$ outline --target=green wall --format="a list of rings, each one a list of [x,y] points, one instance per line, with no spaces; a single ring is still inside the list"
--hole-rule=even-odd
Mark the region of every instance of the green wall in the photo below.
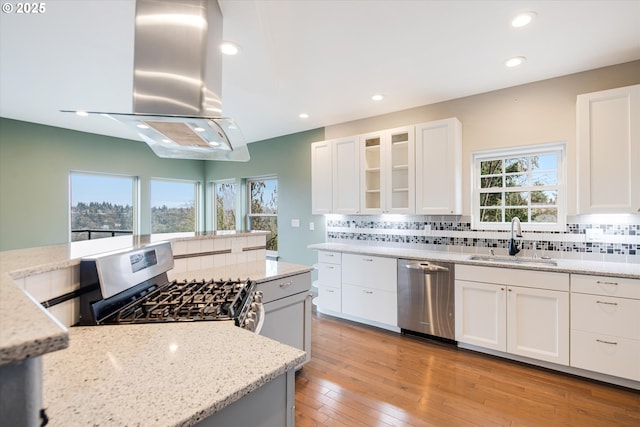
[[[149,182],[153,178],[183,179],[204,182],[229,178],[238,179],[268,175],[277,175],[279,183],[279,255],[283,261],[309,265],[315,262],[315,253],[306,248],[308,244],[325,242],[324,216],[311,216],[310,143],[324,139],[323,128],[250,144],[250,162],[232,162],[162,159],[156,156],[145,143],[103,136],[8,119],[0,117],[0,250],[5,250],[65,243],[69,240],[69,171],[80,171],[129,175],[140,177],[140,212],[150,212]],[[141,215],[140,234],[150,233],[150,219],[148,215]],[[211,210],[207,209],[205,229],[211,229]],[[295,218],[300,220],[300,228],[291,228],[291,221]],[[204,206],[210,203],[209,192],[204,193]],[[314,222],[316,231],[309,231],[309,222]]]
[[[307,244],[325,242],[325,228],[324,215],[311,215],[311,158],[310,143],[324,140],[324,128],[313,130],[249,144],[251,160],[245,163],[239,162],[206,162],[205,167],[206,182],[234,178],[238,182],[244,178],[274,175],[278,177],[278,236],[279,246],[278,253],[282,261],[310,265],[316,262],[315,251],[307,249]],[[291,219],[300,219],[300,228],[291,227]],[[309,231],[309,222],[314,222],[315,230]]]
[[[108,137],[30,123],[0,118],[0,250],[4,250],[64,243],[69,241],[69,171],[82,171],[121,174],[140,177],[140,212],[150,212],[149,183],[151,178],[163,178],[193,180],[203,182],[205,161],[162,159],[157,157],[145,143]],[[150,233],[150,215],[142,215],[140,222],[140,234]]]

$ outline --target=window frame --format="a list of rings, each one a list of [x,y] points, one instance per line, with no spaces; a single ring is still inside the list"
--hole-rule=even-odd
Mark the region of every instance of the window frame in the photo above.
[[[481,171],[481,162],[492,160],[505,160],[506,158],[529,157],[553,154],[557,155],[557,185],[541,187],[541,192],[551,188],[557,191],[556,208],[557,206],[557,221],[553,223],[522,222],[522,230],[535,231],[564,231],[566,227],[566,210],[567,202],[566,179],[567,174],[566,141],[554,142],[507,148],[477,151],[472,153],[471,164],[471,228],[475,230],[510,230],[511,222],[479,222],[480,217]],[[497,192],[502,192],[504,201],[505,188],[518,188],[502,186]],[[501,209],[506,209],[506,205],[502,204]]]
[[[139,212],[140,176],[103,172],[99,172],[75,170],[70,170],[68,176],[68,221],[68,241],[73,243],[72,218],[73,188],[72,184],[73,176],[83,175],[88,176],[108,178],[124,178],[131,179],[132,190],[131,194],[132,198],[132,235],[138,235],[140,230]]]
[[[172,231],[164,233],[153,233],[153,195],[152,186],[153,182],[162,182],[185,183],[194,184],[194,214],[195,212],[194,222],[195,230],[186,232],[191,233],[196,233],[203,229],[201,222],[202,215],[200,211],[200,208],[202,204],[201,195],[201,182],[197,180],[181,179],[176,179],[160,177],[151,177],[149,180],[148,195],[149,205],[148,219],[149,217],[149,230],[150,234],[183,233],[176,231]]]
[[[259,181],[275,180],[277,184],[277,188],[279,189],[279,184],[277,175],[269,175],[265,176],[255,177],[245,179],[246,195],[246,201],[245,205],[246,213],[246,231],[252,231],[251,224],[251,218],[254,217],[258,218],[263,217],[261,218],[275,217],[277,230],[279,230],[278,218],[279,202],[278,203],[275,214],[251,214],[251,183]],[[278,257],[278,251],[268,250],[266,252],[268,258],[277,259]],[[276,242],[280,241],[276,236]]]

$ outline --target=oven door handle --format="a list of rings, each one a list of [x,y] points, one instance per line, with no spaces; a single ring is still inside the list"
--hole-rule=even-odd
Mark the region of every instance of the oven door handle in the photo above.
[[[257,315],[258,319],[254,332],[257,334],[260,334],[262,328],[265,320],[265,311],[263,303],[259,303],[259,311]]]

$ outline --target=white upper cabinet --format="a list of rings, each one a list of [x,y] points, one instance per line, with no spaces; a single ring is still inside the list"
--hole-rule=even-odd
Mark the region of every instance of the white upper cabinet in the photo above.
[[[324,141],[311,144],[312,201],[312,214],[326,214],[332,212],[332,184],[333,180],[332,159],[332,145],[331,141]]]
[[[424,215],[445,214],[461,214],[461,200],[462,126],[458,118],[450,118],[416,125],[415,158],[416,177],[415,192],[415,213]]]
[[[640,142],[640,85],[626,87],[579,95],[577,99],[578,209],[580,214],[595,213],[640,213]]]
[[[357,136],[348,138],[333,140],[333,213],[342,214],[356,214],[360,212],[359,203],[359,154]]]
[[[359,137],[360,153],[360,181],[361,185],[360,198],[360,212],[366,214],[397,213],[414,213],[414,173],[415,169],[414,154],[414,127],[410,126],[366,134]]]

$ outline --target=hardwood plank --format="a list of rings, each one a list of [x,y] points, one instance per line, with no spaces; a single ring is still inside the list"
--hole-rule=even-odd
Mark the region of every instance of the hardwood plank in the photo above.
[[[296,425],[301,427],[320,426],[515,426],[640,426],[640,393],[635,391],[457,348],[450,345],[389,332],[313,313],[312,319],[312,359],[296,376]]]

